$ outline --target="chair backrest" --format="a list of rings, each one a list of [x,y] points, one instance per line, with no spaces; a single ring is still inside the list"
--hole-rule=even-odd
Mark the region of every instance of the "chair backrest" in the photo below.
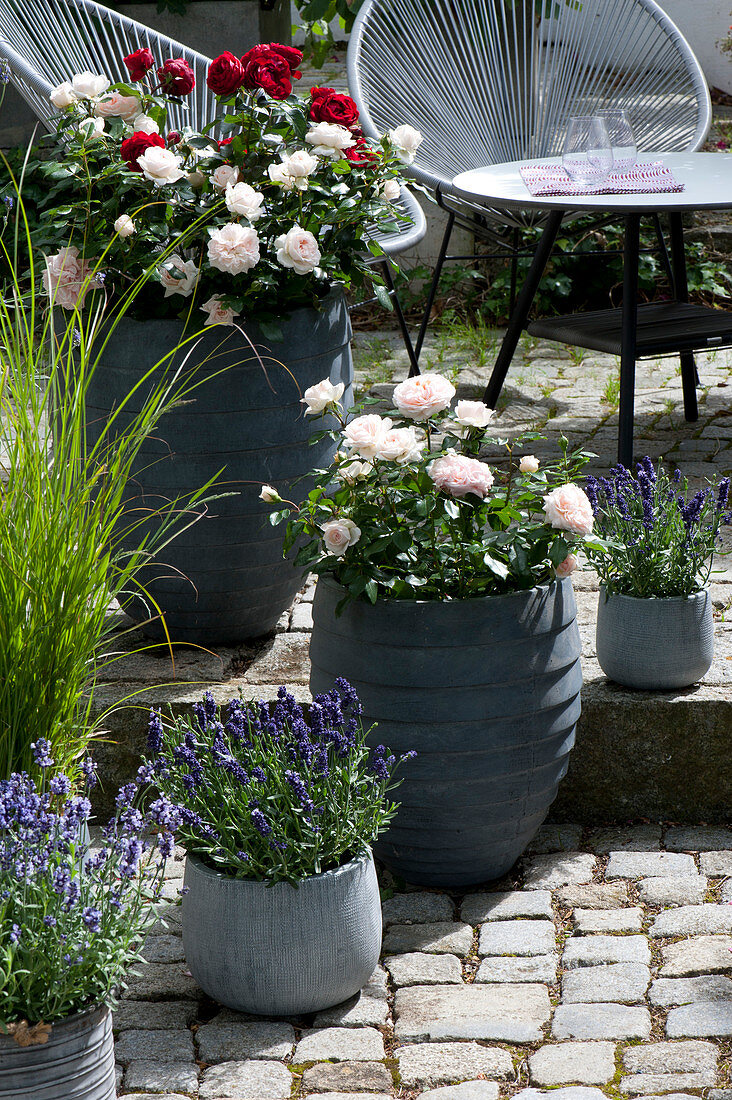
[[[213,117],[215,99],[204,81],[210,60],[176,41],[90,0],[0,0],[0,53],[7,57],[11,72],[11,82],[48,129],[52,129],[51,115],[56,113],[48,98],[52,89],[75,73],[88,70],[109,76],[112,81],[129,80],[129,74],[121,58],[141,47],[149,47],[158,64],[171,57],[183,57],[193,68],[196,80],[194,91],[184,104],[169,108],[170,126],[177,128],[187,125],[197,129]]]
[[[680,32],[654,0],[365,0],[353,29],[348,54],[348,87],[360,110],[364,129],[373,136],[405,122],[419,129],[425,137],[410,171],[427,186],[450,192],[452,178],[461,171],[483,165],[560,154],[568,116],[593,113],[604,106],[627,108],[641,151],[692,151],[702,145],[712,119],[709,92],[700,66]]]

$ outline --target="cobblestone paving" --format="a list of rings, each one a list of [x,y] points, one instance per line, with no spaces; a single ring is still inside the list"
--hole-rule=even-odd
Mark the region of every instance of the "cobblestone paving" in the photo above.
[[[411,888],[383,874],[384,945],[382,963],[360,996],[315,1016],[269,1021],[221,1009],[196,988],[183,961],[176,894],[181,882],[183,852],[178,852],[170,870],[166,923],[148,941],[145,953],[152,963],[135,979],[114,1017],[121,1096],[173,1100],[280,1100],[318,1096],[318,1100],[412,1100],[496,1100],[517,1096],[524,1100],[596,1100],[641,1097],[732,1099],[732,829],[707,827],[644,826],[593,830],[571,825],[545,825],[513,875],[463,896]]]

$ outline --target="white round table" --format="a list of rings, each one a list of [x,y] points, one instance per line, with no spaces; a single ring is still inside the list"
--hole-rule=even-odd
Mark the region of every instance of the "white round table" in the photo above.
[[[625,223],[623,304],[620,310],[603,310],[532,322],[527,329],[534,335],[595,350],[621,355],[618,460],[628,467],[632,463],[635,369],[637,357],[679,353],[686,420],[698,419],[696,388],[698,382],[693,351],[732,345],[732,313],[689,304],[683,239],[682,212],[732,208],[732,156],[720,153],[642,153],[638,162],[658,162],[670,169],[683,191],[653,193],[533,196],[519,173],[519,165],[561,164],[561,157],[497,164],[460,173],[453,182],[457,194],[493,209],[518,208],[547,211],[545,228],[516,303],[485,394],[486,404],[495,406],[563,219],[569,214],[597,213],[622,217]],[[674,301],[637,305],[640,217],[658,214],[668,215],[670,226],[671,264]]]

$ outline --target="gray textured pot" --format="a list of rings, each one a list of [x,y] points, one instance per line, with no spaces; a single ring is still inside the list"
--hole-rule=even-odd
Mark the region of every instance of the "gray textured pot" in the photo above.
[[[688,687],[703,677],[711,665],[713,657],[714,626],[711,593],[706,589],[687,597],[641,598],[614,594],[608,597],[601,586],[598,607],[596,637],[596,648],[599,664],[609,679],[627,687],[651,690],[667,690]]]
[[[47,1043],[21,1047],[10,1037],[0,1034],[0,1100],[114,1100],[116,1095],[114,1050],[111,1013],[106,1006],[85,1012],[53,1025]]]
[[[182,533],[161,552],[156,563],[140,572],[140,581],[162,609],[173,641],[210,645],[232,644],[270,632],[302,583],[302,573],[282,557],[283,529],[268,524],[271,507],[258,500],[262,483],[274,483],[284,496],[298,501],[310,487],[299,479],[312,467],[328,464],[334,447],[328,438],[309,446],[314,420],[304,416],[300,399],[305,389],[326,377],[345,383],[344,405],[352,402],[351,328],[344,296],[338,291],[325,298],[322,310],[302,309],[291,312],[282,322],[283,341],[267,341],[256,324],[246,323],[245,330],[262,355],[264,370],[237,328],[213,327],[203,335],[188,363],[214,353],[211,371],[226,370],[197,388],[190,403],[178,405],[163,417],[153,437],[145,441],[130,481],[129,507],[154,507],[198,488],[223,468],[221,491],[236,491],[236,495],[212,501],[205,516]],[[136,321],[124,318],[110,339],[90,386],[87,402],[88,431],[93,435],[146,371],[155,365],[183,336],[183,323],[169,320]],[[126,609],[139,621],[148,617],[144,603],[136,602]],[[165,637],[160,622],[144,628],[151,638]]]
[[[197,857],[187,856],[182,907],[183,942],[187,964],[195,980],[210,997],[234,1010],[267,1015],[292,1015],[318,1011],[346,1000],[362,988],[377,966],[381,944],[381,905],[373,857],[369,854],[331,871],[305,879],[297,889],[284,882],[268,887],[265,883],[229,878],[206,867]]]
[[[310,686],[313,694],[330,689],[337,675],[351,681],[363,704],[365,721],[379,723],[369,739],[400,753],[414,748],[418,755],[403,768],[396,798],[402,803],[394,822],[375,847],[377,856],[412,883],[457,888],[496,878],[508,871],[542,824],[566,770],[580,712],[581,650],[572,585],[568,579],[525,592],[460,601],[350,601],[338,618],[334,609],[346,592],[329,578],[319,578],[314,599]]]

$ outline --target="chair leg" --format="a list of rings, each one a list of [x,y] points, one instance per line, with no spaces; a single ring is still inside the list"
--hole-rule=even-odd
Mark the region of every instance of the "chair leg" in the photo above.
[[[618,462],[630,469],[633,457],[635,371],[636,361],[638,272],[640,237],[640,214],[628,214],[625,222],[623,296],[622,309],[621,356],[619,408]]]
[[[418,362],[404,316],[400,301],[394,284],[389,259],[383,259],[379,265],[384,277],[393,304],[396,317],[410,364],[409,377],[412,377],[420,373]]]
[[[518,256],[520,240],[519,228],[515,227],[512,234],[512,247],[511,258],[510,281],[509,316],[513,313],[516,297],[518,270]]]
[[[669,213],[671,244],[671,257],[673,269],[673,283],[675,299],[679,302],[688,302],[688,287],[683,235],[683,227],[681,213]],[[696,387],[699,383],[699,379],[693,352],[681,352],[680,359],[685,418],[689,422],[698,421],[698,409]]]
[[[672,291],[674,290],[674,280],[673,271],[660,220],[659,214],[656,211],[652,216],[655,231],[662,263]]]
[[[434,271],[427,302],[414,350],[417,362],[419,360],[431,313],[441,273],[445,260],[448,246],[455,220],[454,212],[448,212],[448,219]]]

